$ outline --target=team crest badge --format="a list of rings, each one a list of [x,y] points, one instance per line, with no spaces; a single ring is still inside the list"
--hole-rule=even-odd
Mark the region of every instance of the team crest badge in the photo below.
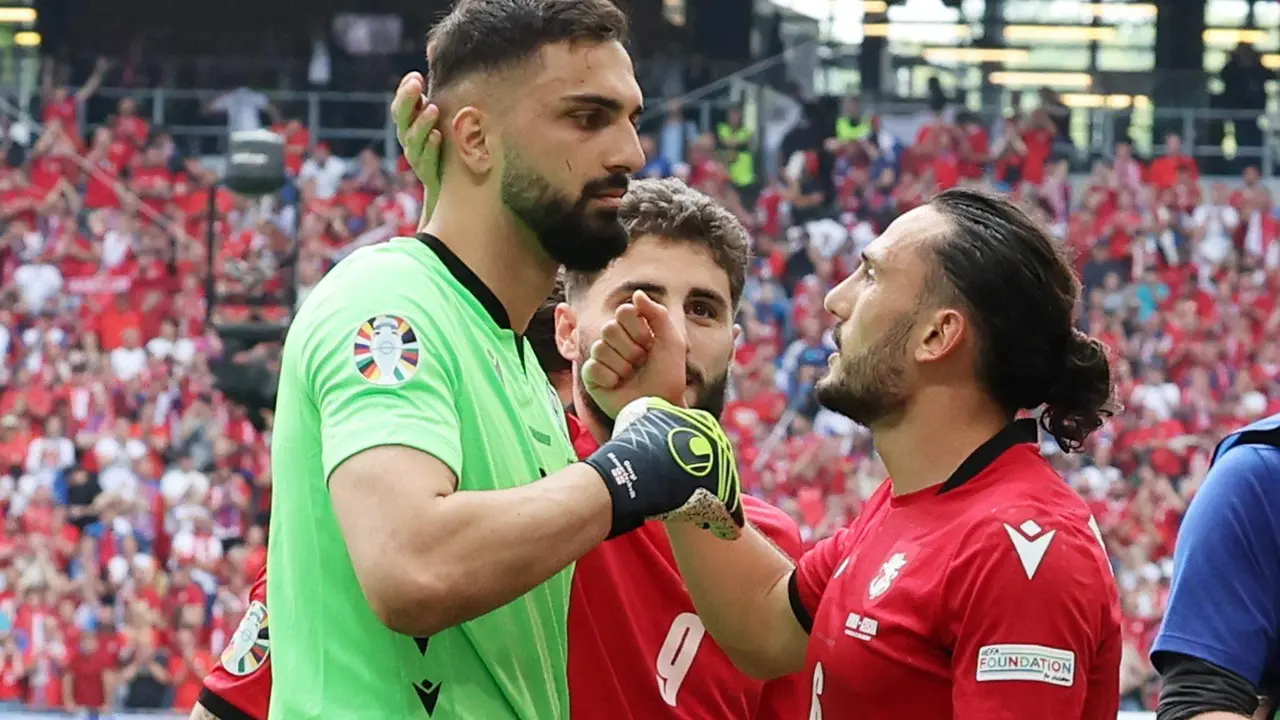
[[[395,386],[408,381],[417,371],[420,361],[420,350],[416,332],[404,318],[394,315],[379,315],[369,319],[358,328],[354,343],[354,362],[357,369],[365,380],[378,386]]]
[[[900,573],[907,562],[906,553],[899,552],[894,554],[883,564],[878,573],[868,585],[868,595],[870,599],[875,599],[887,592],[894,580]]]
[[[220,658],[220,663],[232,675],[243,677],[251,674],[264,664],[269,654],[268,620],[266,607],[260,601],[253,601],[250,605]]]

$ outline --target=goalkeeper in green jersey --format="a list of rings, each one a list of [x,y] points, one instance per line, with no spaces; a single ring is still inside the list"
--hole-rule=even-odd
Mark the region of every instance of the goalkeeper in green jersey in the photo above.
[[[552,290],[558,265],[585,271],[602,269],[628,246],[617,212],[629,177],[644,161],[634,127],[642,97],[625,49],[626,18],[609,0],[461,0],[429,35],[431,104],[420,75],[406,76],[393,107],[406,147],[440,146],[440,185],[425,233],[358,250],[339,263],[309,295],[289,331],[282,360],[272,448],[273,506],[267,571],[274,681],[269,712],[272,718],[554,720],[568,715],[565,626],[572,563],[595,544],[638,527],[647,516],[689,520],[731,537],[742,523],[735,463],[722,431],[711,416],[649,399],[629,405],[613,438],[583,463],[575,463],[561,410],[522,333],[542,299]],[[594,398],[614,413],[636,396],[659,395],[678,401],[684,390],[685,348],[665,309],[638,293],[590,372]]]

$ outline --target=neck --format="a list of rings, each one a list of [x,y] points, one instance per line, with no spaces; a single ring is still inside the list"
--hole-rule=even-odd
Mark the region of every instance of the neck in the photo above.
[[[902,495],[943,483],[975,450],[1005,427],[1009,421],[1005,414],[978,391],[963,391],[931,389],[922,392],[905,413],[892,427],[872,427],[872,435],[875,446],[883,461],[892,481],[894,495]]]
[[[495,294],[506,310],[514,332],[523,333],[538,307],[553,290],[559,265],[546,254],[531,230],[503,207],[495,207],[494,201],[480,195],[479,188],[459,188],[454,185],[446,185],[441,188],[438,204],[424,230],[444,243]]]

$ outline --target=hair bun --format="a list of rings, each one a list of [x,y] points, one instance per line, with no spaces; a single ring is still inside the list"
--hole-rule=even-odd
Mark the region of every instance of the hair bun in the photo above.
[[[1114,400],[1108,349],[1101,341],[1074,328],[1062,356],[1063,361],[1057,379],[1051,386],[1040,421],[1041,426],[1055,438],[1062,449],[1068,452],[1080,450],[1088,435],[1101,427],[1105,420],[1115,414],[1119,409]]]

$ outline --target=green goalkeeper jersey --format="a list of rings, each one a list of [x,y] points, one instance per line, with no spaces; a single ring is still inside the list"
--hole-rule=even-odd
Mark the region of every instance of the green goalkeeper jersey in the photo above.
[[[498,298],[437,239],[425,235],[361,249],[338,264],[308,296],[286,336],[272,443],[273,498],[267,573],[271,615],[273,687],[269,714],[273,720],[444,718],[451,720],[554,720],[568,717],[566,621],[572,567],[509,604],[429,638],[410,638],[387,629],[374,614],[359,587],[328,493],[329,474],[348,457],[380,445],[403,445],[429,453],[449,466],[459,479],[459,491],[497,490],[530,483],[575,461],[560,405],[526,340],[513,332]]]

